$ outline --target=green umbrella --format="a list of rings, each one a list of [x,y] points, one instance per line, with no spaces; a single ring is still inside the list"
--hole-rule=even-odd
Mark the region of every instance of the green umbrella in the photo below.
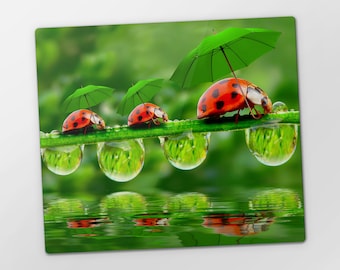
[[[73,93],[66,98],[62,105],[65,112],[71,112],[83,108],[89,108],[94,106],[102,102],[107,99],[112,97],[113,89],[105,86],[88,85],[81,88],[76,89]]]
[[[136,83],[136,84],[129,88],[118,107],[117,112],[122,115],[126,115],[130,113],[136,106],[142,103],[148,102],[162,89],[169,87],[175,87],[174,83],[168,80],[160,78],[155,79],[151,79],[141,80]]]
[[[177,83],[183,88],[189,88],[204,82],[212,82],[222,78],[231,73],[235,76],[234,71],[245,67],[264,54],[274,48],[281,33],[276,31],[258,28],[228,28],[221,32],[203,39],[201,43],[186,56],[181,62],[170,79]]]

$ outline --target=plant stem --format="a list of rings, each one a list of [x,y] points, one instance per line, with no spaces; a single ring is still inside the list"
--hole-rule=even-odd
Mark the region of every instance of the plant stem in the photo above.
[[[100,142],[104,142],[118,140],[145,138],[176,135],[187,131],[198,132],[213,132],[224,131],[241,130],[258,126],[282,123],[289,124],[300,124],[300,115],[298,111],[291,111],[289,112],[273,113],[265,115],[260,119],[256,120],[248,116],[240,116],[237,124],[234,117],[222,117],[218,119],[198,120],[188,120],[170,121],[157,126],[145,127],[137,129],[126,126],[126,125],[118,127],[108,127],[102,131],[96,131],[86,134],[69,135],[59,134],[46,134],[40,137],[40,144],[41,148],[56,147],[60,146],[86,144],[92,144]]]

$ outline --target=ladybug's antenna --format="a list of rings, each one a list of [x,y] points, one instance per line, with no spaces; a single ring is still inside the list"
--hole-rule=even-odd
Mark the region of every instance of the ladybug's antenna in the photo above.
[[[226,54],[222,46],[220,46],[220,48],[223,54],[230,69],[236,81],[243,96],[246,104],[250,111],[250,113],[254,119],[259,119],[259,117],[255,116],[252,111],[252,109],[249,104],[245,93],[244,93],[236,75]]]

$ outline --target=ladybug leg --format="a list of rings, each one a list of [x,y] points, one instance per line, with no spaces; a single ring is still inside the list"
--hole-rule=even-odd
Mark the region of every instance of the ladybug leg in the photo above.
[[[239,123],[238,122],[238,121],[240,114],[240,108],[237,112],[237,114],[235,114],[235,124]]]
[[[255,107],[251,108],[254,110],[256,114],[254,115],[252,115],[254,119],[259,119],[263,116],[262,115],[258,110],[257,111]]]
[[[152,120],[155,125],[160,125],[160,120],[159,122],[158,118],[153,118]]]

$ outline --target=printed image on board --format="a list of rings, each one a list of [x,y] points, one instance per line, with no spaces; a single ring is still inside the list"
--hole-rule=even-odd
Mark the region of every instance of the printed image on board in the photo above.
[[[291,17],[266,18],[93,26],[49,28],[36,29],[36,51],[39,109],[44,222],[46,253],[82,252],[112,250],[130,250],[273,243],[304,242],[305,235],[297,55],[295,18]]]

